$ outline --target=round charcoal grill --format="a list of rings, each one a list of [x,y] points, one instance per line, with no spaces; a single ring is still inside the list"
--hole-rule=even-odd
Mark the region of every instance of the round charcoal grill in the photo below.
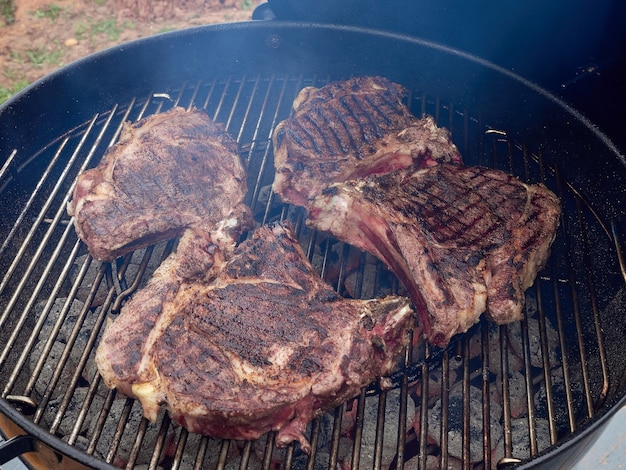
[[[212,26],[161,35],[117,47],[77,62],[36,83],[0,108],[0,274],[0,429],[8,441],[0,445],[0,464],[18,454],[35,468],[265,468],[497,468],[566,465],[592,441],[598,429],[624,401],[626,360],[623,347],[626,268],[622,253],[625,163],[615,146],[579,114],[538,87],[475,57],[418,39],[358,28],[271,22]],[[275,125],[289,115],[293,98],[301,88],[366,74],[381,74],[410,88],[407,104],[415,115],[429,114],[449,129],[467,164],[501,168],[531,183],[543,182],[561,198],[564,213],[548,264],[528,292],[524,320],[502,327],[483,321],[442,350],[422,345],[405,354],[404,367],[382,388],[377,384],[312,422],[307,432],[314,453],[307,457],[296,444],[277,450],[272,432],[253,442],[224,441],[189,433],[172,424],[165,412],[154,425],[142,418],[140,404],[104,387],[92,359],[103,328],[175,246],[175,240],[138,250],[110,264],[93,261],[75,233],[65,208],[79,172],[96,165],[107,147],[115,143],[124,121],[134,121],[176,106],[204,108],[234,136],[249,170],[247,200],[260,224],[285,218],[292,221],[305,251],[322,276],[342,295],[365,298],[404,291],[392,274],[376,259],[305,226],[303,210],[285,205],[271,193],[273,158],[270,136]]]

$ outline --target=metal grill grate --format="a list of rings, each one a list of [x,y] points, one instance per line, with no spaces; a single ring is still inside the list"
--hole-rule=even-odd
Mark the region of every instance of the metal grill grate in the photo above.
[[[134,121],[176,106],[203,108],[235,137],[249,169],[247,200],[258,222],[291,218],[304,250],[323,277],[342,295],[365,298],[403,291],[394,276],[376,259],[304,226],[303,210],[284,205],[272,194],[273,166],[270,138],[275,124],[289,115],[293,98],[304,85],[323,86],[332,77],[235,77],[183,84],[171,91],[156,90],[96,115],[29,156],[10,151],[0,172],[2,203],[0,265],[0,396],[51,434],[107,464],[132,468],[143,465],[149,468],[402,468],[471,467],[478,462],[490,469],[531,459],[582,428],[594,417],[616,385],[609,380],[601,300],[613,294],[605,286],[623,282],[624,268],[616,227],[595,214],[578,190],[561,179],[558,168],[544,166],[541,153],[509,138],[505,131],[490,128],[466,109],[424,94],[412,93],[408,102],[414,114],[431,113],[440,125],[450,129],[466,163],[502,168],[531,183],[543,182],[561,197],[565,211],[549,263],[527,295],[527,307],[522,322],[500,327],[483,322],[454,340],[446,352],[425,346],[406,353],[404,370],[392,377],[393,388],[381,390],[376,383],[356,398],[312,422],[308,433],[314,452],[307,458],[295,444],[277,450],[272,432],[255,442],[232,442],[195,435],[173,426],[165,413],[154,426],[142,418],[139,404],[104,387],[93,363],[94,349],[107,317],[115,315],[127,297],[144,285],[152,272],[174,247],[175,240],[140,250],[111,264],[93,261],[77,238],[65,209],[78,173],[96,165],[107,147],[115,143],[124,120]]]

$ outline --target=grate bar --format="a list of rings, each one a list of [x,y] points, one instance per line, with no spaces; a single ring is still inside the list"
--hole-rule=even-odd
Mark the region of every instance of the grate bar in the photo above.
[[[133,293],[136,291],[140,284],[148,266],[151,257],[154,249],[154,245],[147,247],[143,255],[141,263],[132,283],[128,288],[121,292],[120,292],[111,308],[111,313],[116,314],[120,311],[122,302]]]
[[[482,381],[482,397],[483,401],[482,406],[483,444],[483,459],[485,468],[491,468],[491,451],[492,447],[491,438],[491,422],[490,389],[490,351],[488,325],[484,322],[481,326],[481,345],[482,367],[481,373]]]
[[[343,416],[346,411],[346,407],[345,403],[337,407],[334,411],[333,428],[330,452],[329,455],[329,468],[337,468],[339,461],[338,457],[341,433],[342,421]]]
[[[267,437],[264,452],[264,457],[262,467],[264,470],[268,470],[271,468],[272,460],[272,455],[274,447],[275,432],[270,432]],[[293,446],[289,446],[289,450],[293,450]]]
[[[374,470],[380,470],[382,467],[382,453],[385,419],[385,415],[387,398],[387,394],[386,390],[382,390],[378,397],[378,408],[376,426],[376,431],[374,447]]]
[[[357,401],[357,406],[356,421],[354,433],[354,444],[352,452],[351,469],[359,470],[361,454],[361,446],[363,430],[363,424],[365,408],[366,393],[365,389],[363,389]]]
[[[91,406],[101,383],[101,378],[99,374],[95,374],[90,384],[84,401],[81,407],[75,423],[68,438],[68,443],[73,446],[76,443],[84,422],[88,415]]]
[[[278,120],[278,115],[280,107],[283,101],[288,80],[284,80],[272,118],[269,132],[266,138],[267,144],[261,159],[257,176],[252,192],[250,206],[251,210],[254,212],[260,194],[262,177],[264,174],[267,166],[270,153],[270,143],[272,135],[272,130],[275,126]],[[254,133],[252,137],[252,142],[247,157],[249,163],[252,159],[252,155],[260,130],[260,124],[270,99],[270,93],[276,77],[272,76],[270,83],[266,92],[261,110]]]
[[[61,326],[61,323],[57,321],[54,326],[41,354],[40,357],[31,373],[31,377],[25,388],[27,394],[31,393],[40,374],[52,346],[53,342],[59,331]],[[104,266],[101,266],[96,279],[97,283],[99,284],[104,275]],[[92,300],[95,295],[95,291],[92,289],[91,298]],[[61,318],[65,316],[64,312],[61,316]]]
[[[32,349],[38,337],[59,292],[66,278],[71,267],[71,263],[66,263],[64,269],[56,283],[49,298],[46,303],[35,326],[24,347],[22,354],[18,357],[12,372],[2,393],[2,397],[6,397],[11,391],[19,374],[27,360],[28,356]],[[21,324],[20,323],[7,342],[7,355],[8,353],[8,348],[14,344],[18,335]],[[77,241],[69,257],[70,260],[74,260],[81,245]],[[83,266],[78,276],[78,279],[83,279],[90,264],[88,260]],[[71,302],[66,302],[59,316],[62,319],[69,309]],[[21,318],[23,324],[32,306],[32,302],[25,309],[24,313]],[[81,283],[74,283],[74,295],[80,284]],[[32,296],[30,300],[34,300],[37,296]],[[31,391],[27,389],[27,395]]]
[[[499,337],[501,354],[500,365],[502,373],[502,381],[503,425],[504,457],[508,458],[512,457],[512,440],[511,436],[512,432],[511,415],[511,406],[509,384],[509,360],[507,336],[507,330],[506,326],[499,326]]]
[[[9,155],[4,163],[0,169],[0,183],[8,174],[12,175],[16,175],[16,174],[12,167],[13,162],[17,154],[17,149],[14,149]]]
[[[527,415],[529,434],[530,455],[532,456],[536,455],[538,451],[537,444],[537,437],[535,425],[535,409],[533,399],[533,373],[531,369],[531,363],[528,327],[528,319],[527,310],[525,309],[521,322],[521,330],[522,348],[524,363],[524,383],[526,391],[526,404],[528,416]]]
[[[421,395],[419,430],[419,454],[420,468],[425,468],[426,466],[428,438],[428,407],[429,385],[429,371],[425,362],[421,367]],[[427,358],[429,354],[429,348],[427,345],[425,354]],[[444,431],[444,426],[442,425],[441,429],[447,434],[447,429]],[[447,411],[447,409],[441,411],[443,412]]]
[[[404,469],[407,428],[408,392],[409,385],[407,373],[402,375],[400,402],[399,401],[400,410],[398,421],[398,427],[396,453],[396,469],[400,470]],[[404,367],[407,368],[413,363],[412,358],[412,347],[407,347],[405,350]],[[413,345],[413,335],[411,332],[408,345]],[[330,466],[331,469],[336,467]]]
[[[535,290],[537,298],[538,312],[538,319],[540,327],[541,353],[543,365],[543,376],[546,393],[546,401],[550,438],[550,444],[555,444],[557,440],[557,427],[555,417],[554,395],[553,391],[551,371],[551,367],[548,349],[548,340],[546,330],[546,319],[543,307],[541,283],[536,283]]]
[[[48,211],[56,194],[60,189],[65,178],[69,171],[72,164],[77,158],[82,147],[95,124],[98,114],[90,122],[79,143],[76,149],[72,154],[70,158],[50,195],[40,211],[29,232],[0,284],[0,293],[4,292],[9,280],[12,277],[19,262],[25,254],[28,244],[30,244],[40,224],[44,221],[46,212]],[[29,264],[4,313],[0,319],[0,329],[2,327],[21,294],[26,286],[26,282],[37,266],[45,247],[52,237],[55,229],[65,212],[65,207],[73,191],[73,185],[66,193],[58,209],[53,221],[50,225],[34,255],[33,255]],[[95,151],[95,146],[88,155],[85,161],[79,171],[83,171]],[[0,359],[0,367],[4,361]]]
[[[61,243],[56,246],[54,251],[45,267],[44,273],[37,283],[33,290],[33,293],[28,300],[27,304],[15,325],[12,333],[0,357],[0,366],[5,363],[19,334],[21,329],[28,318],[28,314],[31,310],[36,301],[38,296],[45,286],[47,278],[60,255],[63,247],[62,243],[72,234],[73,228],[67,224],[61,238]],[[9,304],[13,307],[17,302],[18,296],[14,294]],[[24,278],[20,284],[20,293],[26,284],[27,278]],[[29,272],[35,269],[35,264],[31,263]],[[40,248],[37,253],[42,253],[44,248]],[[52,230],[47,233],[51,234]]]
[[[545,166],[541,153],[532,153],[525,143],[517,144],[504,130],[485,127],[481,115],[474,119],[464,107],[412,91],[408,102],[423,114],[431,114],[452,131],[469,162],[504,168],[528,181],[541,181],[554,188],[566,205],[551,261],[531,292],[536,300],[536,314],[527,309],[522,323],[494,328],[485,323],[454,341],[459,354],[450,362],[450,350],[439,355],[435,348],[425,347],[425,361],[417,349],[406,349],[404,374],[398,374],[397,390],[365,389],[357,399],[315,419],[310,427],[311,457],[305,458],[296,444],[277,451],[274,431],[256,443],[217,440],[188,433],[164,415],[156,425],[136,419],[139,404],[107,389],[98,374],[87,366],[106,316],[117,313],[126,299],[144,284],[154,266],[174,249],[175,240],[123,258],[122,264],[94,264],[90,257],[79,258],[83,245],[72,238],[71,220],[64,218],[65,204],[74,190],[70,177],[87,168],[118,139],[125,122],[165,110],[172,106],[201,107],[233,133],[251,170],[247,203],[262,223],[278,218],[291,220],[306,253],[318,271],[341,295],[359,297],[403,290],[395,278],[369,256],[305,227],[304,211],[282,205],[272,192],[272,131],[278,121],[289,115],[292,98],[304,85],[320,86],[331,78],[272,75],[185,82],[170,94],[153,92],[121,109],[118,105],[49,145],[50,162],[8,233],[13,242],[23,231],[28,233],[0,284],[0,293],[12,293],[0,317],[0,329],[18,318],[0,357],[0,368],[13,356],[18,357],[2,382],[3,396],[18,395],[21,386],[33,400],[47,360],[80,288],[90,281],[91,287],[41,399],[36,396],[33,421],[60,435],[80,386],[85,394],[65,439],[72,445],[84,447],[86,452],[114,465],[178,468],[213,468],[316,469],[321,467],[424,468],[474,468],[474,447],[478,443],[484,469],[532,458],[541,451],[539,414],[534,395],[540,387],[545,395],[548,442],[555,446],[565,433],[574,433],[602,407],[610,389],[602,325],[601,285],[592,256],[592,226],[598,225],[615,253],[622,278],[626,281],[626,270],[615,220],[605,225],[577,189],[560,178],[559,169]],[[522,438],[513,435],[520,420],[514,413],[515,383],[511,375],[519,371],[523,377],[526,428]],[[450,395],[454,387],[460,388],[462,437],[457,457],[452,410],[458,397]],[[14,351],[36,306],[44,304],[19,355]],[[76,357],[76,370],[69,371],[68,388],[55,398],[73,353]],[[491,428],[491,417],[501,398],[502,435]],[[34,357],[38,335],[46,326],[52,330],[39,357]],[[20,156],[15,150],[0,170],[0,180],[13,174],[11,164]],[[52,326],[48,324],[55,302],[62,294],[67,297]],[[357,417],[347,449],[345,427],[353,413]],[[429,411],[436,400],[441,408],[440,422],[435,423]],[[603,367],[599,372],[588,364],[596,350]],[[475,436],[474,410],[479,412],[482,437]],[[528,456],[517,450],[516,444],[528,439]],[[25,226],[34,209],[39,210],[33,226]],[[96,323],[88,335],[83,328],[88,318]],[[11,244],[6,238],[0,252],[5,258]],[[416,416],[411,429],[409,409],[414,403]],[[533,349],[535,333],[540,339],[539,353]],[[399,394],[397,422],[394,414],[396,390]],[[389,447],[395,449],[395,458],[389,463]],[[478,387],[482,401],[471,398]],[[85,344],[77,340],[80,334],[86,336]],[[51,224],[42,235],[42,223]],[[581,244],[583,257],[575,256]],[[87,388],[82,382],[88,370]],[[593,387],[599,376],[600,389]],[[63,175],[54,185],[56,173]],[[368,433],[374,429],[373,444]],[[37,202],[48,195],[42,206]],[[512,336],[519,329],[519,339]]]
[[[171,470],[178,470],[181,466],[186,447],[189,434],[185,428],[181,428],[176,446],[176,449],[173,461],[172,462]]]
[[[461,341],[463,348],[463,370],[462,393],[463,412],[462,415],[462,427],[463,431],[462,442],[462,467],[465,469],[469,469],[471,464],[470,441],[470,434],[471,430],[470,421],[470,405],[471,407],[469,384],[470,378],[470,374],[469,357],[470,359],[469,343],[468,339],[464,337]]]
[[[10,246],[20,226],[31,209],[39,194],[48,176],[57,165],[59,157],[62,153],[64,148],[68,141],[68,139],[63,139],[44,172],[44,176],[40,178],[25,204],[23,208],[6,237],[0,249],[0,257],[4,252]],[[18,153],[15,149],[7,162],[7,164],[11,162],[13,157]],[[42,212],[45,213],[47,208],[43,208]],[[4,289],[0,286],[0,293]],[[2,179],[2,175],[0,173],[0,180]],[[51,202],[51,197],[47,199]]]
[[[125,401],[124,407],[114,435],[111,443],[109,452],[106,457],[105,461],[108,463],[113,463],[125,429],[132,408],[134,403],[134,400],[128,397]]]
[[[87,447],[86,452],[88,454],[93,455],[95,452],[97,444],[100,438],[111,409],[113,402],[115,399],[117,394],[117,390],[113,389],[107,392],[105,400],[97,419],[92,436]]]
[[[593,274],[592,262],[590,258],[590,247],[587,227],[583,214],[580,200],[576,198],[578,218],[581,229],[581,239],[584,247],[583,252],[583,257],[586,275],[586,279],[591,305],[591,311],[593,315],[593,321],[598,349],[599,360],[602,373],[602,387],[597,398],[593,404],[594,408],[594,412],[602,406],[607,397],[609,386],[609,382],[608,363],[605,350],[604,341],[604,336],[600,322],[597,296],[596,293],[596,283]]]
[[[51,428],[52,432],[56,429],[64,412],[68,407],[81,374],[85,366],[91,350],[95,344],[99,332],[106,318],[107,309],[102,308],[98,315],[93,328],[87,340],[85,348],[80,358],[75,371],[71,378],[69,387],[63,397],[63,401],[59,406],[59,410]],[[87,304],[84,309],[80,313],[66,346],[51,379],[41,400],[34,421],[38,422],[41,417],[44,409],[51,397],[52,393],[58,382],[64,367],[69,357],[72,347],[75,342],[85,318],[89,311]],[[108,306],[115,292],[111,287],[106,304]],[[126,261],[120,270],[119,276],[122,277],[128,264],[128,261]]]
[[[205,457],[209,438],[205,436],[203,436],[200,442],[200,444],[197,452],[195,461],[194,466],[194,470],[201,470],[203,465],[202,463]]]
[[[590,381],[587,356],[586,347],[582,333],[583,329],[579,304],[578,291],[576,287],[577,283],[574,272],[574,266],[572,260],[570,260],[569,279],[571,290],[571,295],[573,302],[573,313],[577,334],[576,336],[579,353],[581,373],[583,378],[582,383],[584,391],[585,405],[588,419],[593,416],[593,402],[590,387]],[[569,238],[569,233],[567,233],[567,238]]]
[[[140,450],[142,446],[148,424],[148,420],[142,417],[140,424],[136,433],[135,442],[130,452],[128,461],[125,466],[126,470],[132,470],[134,467]],[[159,444],[157,440],[152,456],[154,461],[155,456],[158,461],[159,453]],[[169,423],[167,419],[168,418],[164,418],[162,425],[165,423]],[[154,468],[151,461],[150,468]]]
[[[449,399],[449,393],[446,392],[450,389],[450,360],[448,354],[444,354],[442,359],[441,392],[440,391],[442,412],[441,421],[440,446],[442,450],[440,458],[440,467],[445,469],[449,468],[448,435],[448,421]]]

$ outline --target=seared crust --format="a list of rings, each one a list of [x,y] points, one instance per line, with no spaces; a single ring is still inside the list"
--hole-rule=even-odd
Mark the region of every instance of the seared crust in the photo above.
[[[277,445],[284,445],[297,439],[306,452],[311,448],[303,433],[308,422],[320,413],[360,393],[361,388],[396,369],[414,321],[409,299],[392,295],[384,299],[344,300],[318,276],[287,225],[262,226],[240,246],[214,280],[200,279],[181,283],[173,297],[170,289],[153,289],[160,281],[148,285],[152,295],[161,296],[162,308],[155,317],[153,307],[147,309],[131,300],[114,323],[107,328],[98,350],[98,365],[107,383],[140,400],[147,418],[155,420],[161,403],[166,403],[171,417],[191,431],[224,438],[254,439],[271,430],[278,430]],[[120,326],[137,322],[145,333],[144,340],[123,342]],[[109,364],[118,360],[124,373]],[[125,374],[129,366],[139,373]],[[149,297],[148,293],[139,292],[136,297]]]
[[[125,123],[118,142],[108,149],[98,166],[79,175],[72,201],[68,205],[68,214],[73,216],[77,234],[87,245],[94,259],[110,260],[141,247],[180,235],[189,226],[211,233],[218,222],[230,218],[238,223],[231,225],[232,239],[236,240],[241,232],[251,225],[250,211],[242,202],[246,192],[246,171],[238,154],[236,142],[201,110],[186,111],[181,107],[153,115],[133,124]]]
[[[171,254],[156,270],[146,286],[138,291],[124,306],[118,318],[108,323],[98,346],[95,359],[99,371],[106,385],[110,388],[117,388],[127,396],[134,396],[133,385],[152,381],[156,379],[157,375],[153,365],[150,351],[154,343],[159,338],[164,321],[172,321],[167,317],[175,311],[167,311],[183,289],[190,283],[199,282],[211,282],[224,267],[232,247],[215,244],[209,234],[187,228],[179,243],[177,251]],[[146,415],[154,419],[158,410],[158,403],[146,411]]]
[[[446,345],[453,335],[466,331],[486,309],[490,317],[500,324],[521,319],[525,291],[534,281],[536,274],[546,263],[559,221],[560,204],[556,196],[541,184],[529,185],[502,171],[478,167],[461,167],[444,164],[426,169],[405,169],[383,176],[374,176],[361,180],[332,185],[309,205],[309,223],[319,229],[329,231],[338,238],[372,253],[388,264],[408,290],[422,320],[428,340],[439,345]]]
[[[286,202],[304,206],[308,200],[318,194],[331,183],[361,178],[373,174],[383,174],[412,165],[426,167],[442,162],[461,163],[461,157],[447,130],[438,127],[430,116],[419,119],[412,115],[403,102],[407,91],[401,86],[381,77],[358,77],[346,81],[334,82],[318,89],[310,87],[303,88],[294,101],[292,116],[278,124],[273,133],[274,157],[276,172],[273,190]]]

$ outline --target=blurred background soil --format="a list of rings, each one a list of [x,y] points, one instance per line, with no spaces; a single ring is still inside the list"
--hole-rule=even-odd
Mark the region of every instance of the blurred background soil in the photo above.
[[[103,49],[142,37],[199,25],[251,20],[252,10],[263,0],[37,0],[0,0],[0,103],[29,84],[64,65]]]

